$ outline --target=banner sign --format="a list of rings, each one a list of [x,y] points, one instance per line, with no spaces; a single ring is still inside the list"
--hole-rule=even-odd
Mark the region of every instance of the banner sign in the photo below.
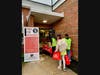
[[[37,27],[24,27],[24,62],[34,61],[39,60],[39,28]]]

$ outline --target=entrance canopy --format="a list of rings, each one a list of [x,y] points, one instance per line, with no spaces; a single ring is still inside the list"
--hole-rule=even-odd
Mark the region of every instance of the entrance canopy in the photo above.
[[[37,23],[43,23],[44,20],[47,21],[45,24],[51,24],[63,18],[64,17],[64,13],[48,12],[42,11],[41,11],[31,10],[31,15],[35,16],[34,17],[34,22]]]
[[[27,18],[28,20],[31,14],[32,15],[34,16],[34,23],[38,23],[42,24],[43,23],[48,24],[52,24],[58,21],[64,17],[64,13],[62,11],[61,13],[55,12],[52,11],[52,7],[51,6],[53,5],[49,6],[48,5],[50,4],[45,5],[42,3],[50,3],[51,5],[51,3],[54,4],[60,0],[21,0],[23,1],[22,4],[23,9],[24,8],[28,8],[29,10],[29,12]]]

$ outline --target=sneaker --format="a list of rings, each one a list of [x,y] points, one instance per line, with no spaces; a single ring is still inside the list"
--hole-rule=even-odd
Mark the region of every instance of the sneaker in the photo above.
[[[65,67],[63,70],[63,71],[67,71]]]
[[[61,70],[61,68],[62,67],[58,66],[58,69]]]

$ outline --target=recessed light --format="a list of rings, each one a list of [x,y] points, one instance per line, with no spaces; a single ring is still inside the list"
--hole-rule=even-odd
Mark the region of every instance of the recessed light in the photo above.
[[[47,20],[43,20],[43,23],[47,23]]]

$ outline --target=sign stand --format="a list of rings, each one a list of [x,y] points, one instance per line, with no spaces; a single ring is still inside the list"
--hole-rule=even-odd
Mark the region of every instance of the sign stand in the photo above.
[[[37,27],[24,27],[24,62],[36,61],[39,60],[39,28]]]

